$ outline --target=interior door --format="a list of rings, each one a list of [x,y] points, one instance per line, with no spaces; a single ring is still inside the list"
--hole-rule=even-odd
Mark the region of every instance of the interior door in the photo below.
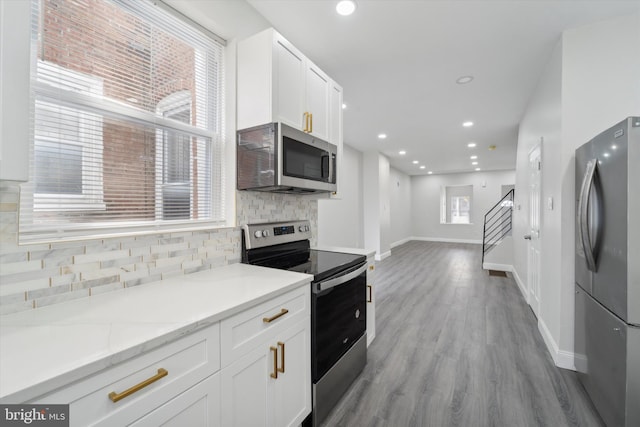
[[[536,145],[529,154],[529,161],[528,165],[529,173],[529,233],[525,237],[528,242],[527,248],[528,258],[528,280],[529,304],[537,318],[540,305],[540,220],[541,214],[540,210],[541,206],[541,145]]]

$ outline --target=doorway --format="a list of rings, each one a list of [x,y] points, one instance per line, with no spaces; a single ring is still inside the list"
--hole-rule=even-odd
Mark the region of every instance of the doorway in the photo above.
[[[527,240],[528,268],[527,280],[528,292],[528,302],[536,318],[539,316],[540,301],[540,239],[541,199],[541,176],[542,172],[541,157],[541,151],[542,137],[540,143],[533,148],[529,154],[528,170],[529,182],[529,227],[528,234],[523,237]]]

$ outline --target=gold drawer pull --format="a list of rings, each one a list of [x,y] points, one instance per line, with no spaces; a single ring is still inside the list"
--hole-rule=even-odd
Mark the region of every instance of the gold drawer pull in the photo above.
[[[369,268],[369,270],[374,270],[375,268],[375,266],[374,265],[370,265]]]
[[[271,378],[277,379],[278,377],[277,357],[277,355],[278,351],[276,347],[270,347],[270,349],[273,354],[273,371],[270,375]]]
[[[265,323],[269,323],[283,316],[288,313],[288,310],[283,308],[279,313],[271,317],[266,318],[268,317],[263,318],[263,322]]]
[[[111,392],[108,396],[114,403],[142,389],[164,377],[168,375],[168,371],[163,368],[159,368],[156,375],[128,389],[121,393]]]
[[[277,371],[284,373],[285,371],[285,344],[282,342],[278,342],[277,344],[279,348],[280,346],[281,352],[281,363],[282,367],[281,368],[277,368]]]
[[[371,285],[367,285],[368,291],[368,297],[367,302],[370,303],[372,302],[372,287]]]

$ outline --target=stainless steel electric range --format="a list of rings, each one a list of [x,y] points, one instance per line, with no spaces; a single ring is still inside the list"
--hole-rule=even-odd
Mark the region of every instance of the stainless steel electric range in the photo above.
[[[249,264],[301,272],[313,275],[311,298],[311,353],[312,397],[312,413],[303,424],[317,426],[322,422],[366,364],[367,355],[366,342],[366,256],[310,249],[311,230],[309,221],[288,221],[271,223],[249,224],[242,226],[242,262]]]

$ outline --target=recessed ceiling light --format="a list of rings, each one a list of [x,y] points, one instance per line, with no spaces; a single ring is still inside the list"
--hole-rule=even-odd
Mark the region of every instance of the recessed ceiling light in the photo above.
[[[420,169],[424,169],[427,167],[423,165],[422,166],[421,164]]]
[[[606,151],[603,155],[605,156],[603,157],[608,157],[611,155],[607,152]]]
[[[462,125],[465,127],[469,127],[473,126],[474,123],[471,121],[466,121],[465,123],[464,121]]]
[[[356,8],[356,4],[355,1],[351,0],[343,0],[338,2],[336,6],[336,11],[341,15],[346,16],[350,15],[354,12]]]
[[[472,162],[472,165],[477,165],[478,163],[479,162],[476,161]]]
[[[618,148],[617,145],[614,144],[610,147],[614,150],[616,150]]]
[[[420,163],[418,162],[420,161],[415,160],[411,163],[416,164]]]
[[[476,143],[474,142],[470,142],[468,145],[469,148],[473,148],[476,147]]]
[[[402,150],[403,151],[399,151],[399,155],[405,155],[406,153],[406,151]]]
[[[387,137],[387,135],[383,133],[382,133],[378,135],[378,138],[381,139],[386,139]]]
[[[344,102],[342,105],[342,109],[346,109],[347,107],[347,106]]]
[[[474,160],[477,159],[478,156],[477,155],[473,155],[469,157],[471,158],[470,159]]]
[[[426,172],[430,175],[434,173],[431,171]]]
[[[479,171],[482,169],[478,167],[479,168],[475,168],[475,171]]]
[[[474,78],[474,77],[469,75],[467,76],[463,76],[457,79],[456,82],[458,84],[466,84],[471,82]]]

